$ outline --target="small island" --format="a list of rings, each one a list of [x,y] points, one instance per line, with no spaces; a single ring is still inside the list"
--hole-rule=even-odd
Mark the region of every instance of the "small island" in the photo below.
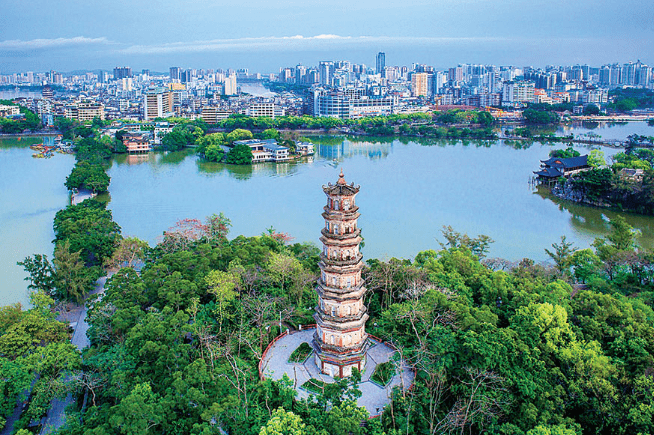
[[[601,150],[592,150],[589,155],[582,155],[572,148],[553,150],[550,154],[550,158],[541,162],[543,168],[534,172],[540,184],[549,187],[554,195],[560,198],[588,205],[611,208],[648,215],[654,214],[654,137],[648,137],[631,135],[626,150],[611,157],[612,163],[607,165]]]

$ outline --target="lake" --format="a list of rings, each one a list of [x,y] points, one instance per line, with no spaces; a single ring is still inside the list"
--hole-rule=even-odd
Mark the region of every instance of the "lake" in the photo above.
[[[39,87],[37,91],[28,87],[20,87],[18,88],[0,89],[0,99],[9,99],[7,100],[18,98],[42,98],[42,91]]]
[[[365,138],[317,137],[316,155],[303,161],[280,164],[267,163],[244,167],[202,162],[190,150],[135,156],[119,155],[112,160],[108,173],[111,177],[109,208],[126,236],[136,236],[155,244],[163,232],[183,218],[202,218],[221,211],[234,223],[229,237],[259,235],[271,227],[294,236],[294,242],[319,242],[320,231],[324,224],[321,214],[326,198],[320,186],[337,180],[341,167],[347,181],[362,185],[357,199],[361,214],[359,222],[365,241],[364,258],[412,258],[421,250],[438,249],[443,225],[452,225],[455,230],[471,235],[486,234],[495,240],[489,255],[514,261],[527,257],[541,262],[548,258],[544,251],[564,235],[578,247],[584,248],[609,231],[608,220],[617,213],[558,200],[530,184],[532,174],[554,146],[538,144],[517,148],[499,141],[473,143]],[[0,213],[0,239],[4,248],[0,253],[0,305],[26,300],[24,272],[14,263],[33,253],[52,253],[52,220],[56,211],[69,203],[63,183],[75,161],[71,155],[56,155],[51,159],[33,159],[31,150],[14,139],[12,143],[0,139],[0,202],[6,205]],[[641,231],[640,243],[647,248],[654,248],[654,218],[623,213],[630,224]],[[636,125],[605,127],[613,134],[654,134],[654,128],[638,122]],[[603,148],[607,157],[620,150]],[[578,145],[579,152],[586,153],[591,148]]]
[[[68,204],[68,191],[63,185],[75,162],[74,156],[58,154],[48,159],[40,159],[32,158],[33,150],[29,149],[29,145],[51,141],[53,137],[23,137],[21,138],[0,138],[0,217],[0,306],[17,302],[24,304],[28,301],[26,275],[21,266],[17,266],[16,262],[36,253],[46,253],[51,260],[53,248],[51,242],[54,238],[52,224],[56,212]]]

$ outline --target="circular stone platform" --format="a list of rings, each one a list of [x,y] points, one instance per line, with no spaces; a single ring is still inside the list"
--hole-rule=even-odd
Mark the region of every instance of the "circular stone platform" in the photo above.
[[[333,383],[335,379],[330,376],[322,374],[316,364],[313,351],[303,363],[292,363],[288,361],[292,352],[305,342],[311,345],[315,328],[295,331],[277,338],[264,352],[260,366],[260,375],[278,381],[285,373],[291,380],[300,400],[313,394],[301,386],[310,379],[317,379],[327,383]],[[359,387],[362,394],[357,400],[357,404],[366,408],[371,416],[379,415],[385,406],[390,403],[392,390],[396,385],[405,390],[410,387],[414,379],[414,372],[401,360],[396,368],[396,373],[386,386],[381,386],[370,379],[377,365],[391,360],[396,351],[386,344],[375,339],[368,338],[370,346],[367,352],[366,362]]]

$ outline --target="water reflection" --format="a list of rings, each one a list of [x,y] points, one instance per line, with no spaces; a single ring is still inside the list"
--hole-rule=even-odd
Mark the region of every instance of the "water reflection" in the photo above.
[[[373,142],[369,141],[361,141],[353,142],[348,139],[344,139],[340,144],[330,144],[326,145],[321,143],[316,144],[317,154],[322,158],[334,160],[341,160],[357,156],[363,156],[373,160],[384,158],[390,154],[393,144],[393,140]]]
[[[582,121],[582,125],[580,125],[584,128],[592,130],[597,129],[600,125],[600,123],[595,121]]]
[[[48,146],[54,145],[55,136],[22,136],[18,137],[0,137],[0,148],[25,148],[33,145],[42,143]]]
[[[648,249],[654,248],[654,220],[650,217],[581,205],[573,202],[561,199],[553,195],[545,187],[540,187],[534,192],[541,197],[554,202],[560,210],[569,214],[571,226],[578,232],[597,238],[603,237],[612,230],[609,221],[619,215],[624,217],[631,226],[640,231],[638,241],[641,246]]]
[[[135,165],[142,164],[148,162],[151,158],[149,154],[129,154],[126,159],[126,163],[129,165]]]
[[[178,165],[184,161],[187,157],[195,154],[195,148],[188,148],[180,151],[165,151],[157,154],[159,158],[158,163],[168,165]]]

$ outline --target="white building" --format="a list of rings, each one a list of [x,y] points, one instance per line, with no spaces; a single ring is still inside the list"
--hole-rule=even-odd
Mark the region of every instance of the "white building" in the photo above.
[[[535,85],[533,82],[523,81],[518,81],[516,82],[510,82],[504,83],[502,93],[502,104],[506,106],[512,106],[535,102]]]
[[[247,107],[241,110],[241,113],[253,117],[266,117],[273,118],[281,116],[285,116],[285,109],[273,103],[269,102],[270,103],[252,103]]]
[[[251,148],[253,156],[252,163],[265,162],[271,161],[276,162],[283,162],[289,160],[288,148],[277,144],[277,141],[273,139],[262,140],[256,139],[252,139],[248,140],[235,141],[233,145],[246,145]]]
[[[215,106],[202,106],[201,116],[202,120],[209,124],[217,124],[220,120],[227,119],[232,113],[232,112],[219,108]]]
[[[143,120],[152,120],[159,117],[164,118],[172,116],[173,100],[171,91],[165,88],[159,88],[147,91],[143,98]]]
[[[0,105],[0,117],[4,117],[13,116],[20,114],[20,110],[18,106],[2,105]]]
[[[236,74],[231,74],[225,78],[223,86],[223,94],[228,96],[235,95],[238,93],[237,86],[237,79]]]

